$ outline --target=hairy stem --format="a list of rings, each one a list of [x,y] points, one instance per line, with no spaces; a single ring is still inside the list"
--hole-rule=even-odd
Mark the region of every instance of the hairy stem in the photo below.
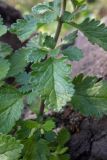
[[[57,45],[57,42],[60,34],[63,22],[62,23],[61,18],[64,14],[64,12],[66,8],[66,0],[62,0],[62,5],[61,9],[60,18],[59,18],[57,27],[54,39]]]
[[[62,0],[62,3],[60,16],[57,27],[54,39],[56,43],[56,45],[60,34],[63,22],[61,22],[61,19],[64,14],[64,12],[66,8],[66,1],[68,0]],[[43,116],[45,107],[44,100],[42,100],[40,108],[40,113],[39,111],[40,116]],[[45,58],[45,60],[46,60],[46,59]]]
[[[41,116],[43,116],[44,112],[45,106],[44,100],[42,100],[41,103],[39,114]]]

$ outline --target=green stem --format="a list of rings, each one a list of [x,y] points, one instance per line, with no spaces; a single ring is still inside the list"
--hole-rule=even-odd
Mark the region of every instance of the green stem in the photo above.
[[[59,18],[57,27],[54,39],[57,45],[57,42],[60,34],[63,22],[62,23],[61,18],[64,14],[64,12],[66,8],[66,0],[62,0],[62,5],[61,9],[60,18]]]

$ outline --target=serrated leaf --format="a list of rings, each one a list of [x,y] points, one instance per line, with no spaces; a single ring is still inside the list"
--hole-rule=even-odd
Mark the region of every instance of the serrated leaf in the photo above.
[[[55,122],[54,121],[50,119],[51,120],[47,120],[43,125],[42,128],[46,131],[48,131],[46,132],[53,130],[51,129],[55,128]]]
[[[38,129],[40,126],[40,124],[38,122],[30,120],[23,120],[25,121],[21,120],[17,122],[17,126],[19,126],[20,127],[15,136],[19,139],[22,140],[24,140],[28,138],[29,137],[31,137],[32,132],[34,129]]]
[[[27,62],[32,62],[36,63],[41,61],[42,60],[46,57],[47,51],[40,49],[33,50],[32,48],[32,53],[28,54],[28,56],[26,58]]]
[[[54,9],[59,17],[60,14],[61,6],[62,0],[54,0]]]
[[[56,45],[54,38],[48,35],[45,37],[44,46],[45,46],[49,48],[54,49],[55,47],[55,43]]]
[[[9,70],[10,66],[10,64],[8,60],[0,58],[0,80],[4,79],[6,76]]]
[[[61,19],[64,23],[70,23],[74,17],[74,14],[70,12],[66,11],[65,10],[64,14]]]
[[[36,18],[32,15],[28,15],[23,18],[25,19],[21,19],[17,20],[17,22],[13,24],[12,25],[10,29],[10,33],[11,32],[17,35],[21,41],[25,41],[25,40],[29,39],[30,36],[34,33],[35,33],[38,27],[37,25]]]
[[[30,138],[25,142],[25,145],[24,156],[23,160],[48,160],[49,150],[49,148],[47,144],[47,143],[48,142],[43,139],[38,140],[40,139],[36,139],[38,138],[34,136]]]
[[[11,65],[10,69],[8,73],[8,77],[14,76],[20,74],[18,73],[22,73],[25,69],[26,65],[27,67],[27,62],[26,58],[27,56],[30,52],[31,51],[27,48],[22,48],[18,50],[14,53],[16,54],[14,54],[10,57],[9,61]]]
[[[100,117],[107,114],[107,82],[105,81],[103,81],[97,82],[97,79],[95,78],[89,77],[85,77],[82,75],[80,75],[74,79],[75,91],[76,89],[74,96],[72,98],[72,102],[74,109],[75,109],[81,112],[82,114],[87,115],[93,116]]]
[[[0,90],[0,132],[4,133],[8,133],[12,128],[14,126],[16,121],[20,118],[23,107],[23,102],[22,95],[14,89],[9,87],[2,87]]]
[[[18,159],[20,156],[21,152],[23,148],[23,146],[24,145],[20,144],[20,142],[13,137],[9,136],[11,135],[0,134],[0,160],[18,160]]]
[[[43,48],[43,44],[46,36],[46,34],[44,34],[40,32],[41,33],[38,33],[29,40],[26,46],[31,49],[39,49]]]
[[[55,132],[51,130],[52,131],[45,132],[44,137],[48,142],[52,142],[56,141],[56,133]]]
[[[52,56],[50,57],[55,57],[61,52],[60,48],[56,48],[52,50],[50,50],[48,54]]]
[[[64,37],[63,42],[62,43],[66,44],[71,43],[69,44],[74,44],[77,37],[77,33],[79,32],[75,31],[71,33],[70,33]]]
[[[83,59],[83,54],[82,50],[79,49],[79,48],[72,46],[70,47],[69,47],[63,50],[62,53],[65,57],[66,56],[69,60],[74,61],[79,61],[82,57]]]
[[[62,128],[58,134],[57,139],[58,143],[60,146],[64,146],[68,141],[70,138],[70,134],[68,130],[64,128]]]
[[[41,99],[42,98],[38,96],[36,92],[30,92],[27,96],[27,103],[31,106],[29,106],[31,110],[32,111],[38,115],[40,111]]]
[[[31,84],[32,84],[34,89],[40,96],[44,97],[46,105],[49,107],[60,109],[61,109],[61,107],[65,105],[71,98],[74,92],[73,86],[69,77],[69,76],[71,72],[71,68],[70,66],[66,64],[66,60],[62,58],[62,59],[49,58],[49,59],[44,62],[38,64],[34,64],[32,67],[33,70],[32,75],[32,79]]]
[[[57,19],[57,15],[53,9],[54,8],[50,7],[49,3],[39,3],[39,4],[35,6],[32,8],[32,12],[36,17],[36,19],[37,23],[42,24],[46,24],[44,23],[48,24],[56,20]]]
[[[84,0],[71,0],[71,1],[75,7],[78,7],[84,4],[85,3],[87,2]]]
[[[32,12],[36,15],[42,15],[49,11],[53,11],[51,7],[45,4],[48,4],[46,3],[40,3],[38,4],[32,8]]]
[[[105,50],[107,50],[107,26],[106,28],[105,24],[101,24],[99,20],[95,20],[95,19],[90,20],[88,17],[87,19],[85,19],[82,23],[77,25],[78,24],[74,25],[74,26],[78,28],[78,29],[84,33],[84,34],[88,39],[91,43],[96,44],[97,44]]]
[[[14,78],[16,78],[16,82],[20,85],[20,88],[18,90],[23,93],[27,93],[27,92],[31,91],[30,81],[31,75],[30,77],[30,73],[24,72],[19,74]]]
[[[7,27],[4,25],[3,24],[3,20],[0,16],[0,36],[4,35],[7,31]]]
[[[0,42],[0,57],[3,58],[4,58],[12,53],[12,48],[6,43]]]
[[[72,20],[76,18],[76,15],[78,18],[78,14],[79,16],[82,12],[87,11],[87,6],[85,5],[81,5],[79,6],[75,9],[74,10],[72,13],[68,11],[65,11],[64,14],[61,19],[64,23],[68,23],[72,22]]]

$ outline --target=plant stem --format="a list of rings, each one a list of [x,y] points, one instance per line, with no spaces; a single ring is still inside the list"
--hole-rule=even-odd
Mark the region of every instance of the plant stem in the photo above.
[[[61,22],[61,19],[64,14],[64,12],[66,8],[66,1],[68,0],[62,0],[62,5],[61,9],[60,18],[59,18],[57,27],[54,39],[57,45],[57,42],[60,34],[63,22]],[[41,115],[39,116],[43,116],[45,107],[44,100],[42,100],[41,103],[40,110],[39,114]],[[46,59],[45,58],[45,60],[46,60]]]
[[[44,112],[45,106],[44,100],[42,100],[41,103],[39,114],[41,116],[43,116]]]
[[[56,43],[56,45],[60,34],[63,22],[62,23],[61,19],[64,14],[64,12],[66,8],[66,0],[61,0],[63,1],[62,4],[60,16],[60,18],[59,18],[57,27],[54,39]]]

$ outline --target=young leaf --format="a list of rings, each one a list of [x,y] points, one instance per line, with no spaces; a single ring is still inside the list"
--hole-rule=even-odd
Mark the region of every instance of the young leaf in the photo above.
[[[51,120],[48,120],[44,123],[42,127],[43,127],[44,130],[48,132],[49,131],[51,131],[54,127],[55,129],[55,122],[54,121],[50,119]]]
[[[5,58],[6,57],[12,53],[12,48],[6,43],[0,42],[0,56],[1,58]]]
[[[84,4],[85,2],[86,4],[86,0],[71,0],[72,4],[73,2],[74,7],[78,7]]]
[[[58,143],[60,146],[64,146],[68,141],[70,138],[70,134],[67,129],[63,128],[63,130],[62,128],[58,134],[57,139]]]
[[[30,73],[22,72],[24,73],[21,73],[15,76],[16,77],[16,81],[20,86],[19,90],[21,93],[25,93],[31,91],[30,81],[31,75],[30,77]]]
[[[48,35],[45,37],[44,46],[45,46],[49,48],[54,49],[55,47],[55,42],[54,38]]]
[[[38,137],[36,137],[35,135],[33,136],[26,141],[25,143],[24,156],[23,160],[48,160],[49,150],[49,148],[47,144],[47,141],[43,140],[45,139],[40,139],[39,141]]]
[[[52,56],[50,57],[56,57],[60,52],[61,54],[61,52],[60,48],[57,48],[50,50],[48,54]]]
[[[37,90],[35,91],[40,95],[45,98],[45,102],[48,107],[51,107],[59,109],[67,103],[71,98],[74,92],[73,86],[69,77],[69,76],[71,72],[71,68],[70,66],[66,64],[66,60],[64,58],[60,59],[50,58],[49,59],[42,63],[36,64],[35,63],[32,67],[33,70],[32,75],[32,80],[31,82],[34,88],[33,90]]]
[[[39,3],[39,4],[35,6],[32,8],[32,12],[36,17],[36,19],[37,23],[42,24],[46,24],[44,23],[49,24],[51,22],[55,21],[57,18],[57,16],[54,11],[53,8],[52,9],[49,5],[49,3]]]
[[[16,54],[14,54],[10,57],[9,61],[11,65],[10,69],[8,73],[8,75],[9,77],[17,75],[20,73],[22,73],[25,69],[26,65],[27,67],[27,62],[26,58],[27,56],[30,52],[31,51],[27,48],[22,48],[18,50],[14,53]]]
[[[2,87],[0,90],[0,132],[4,133],[8,133],[12,128],[14,126],[16,121],[20,118],[23,107],[23,102],[22,95],[14,89],[9,87]]]
[[[44,41],[46,36],[45,32],[44,34],[40,32],[41,33],[38,33],[29,40],[26,46],[28,47],[26,48],[30,48],[30,50],[34,49],[34,50],[43,48],[44,46]]]
[[[80,75],[74,79],[73,84],[74,82],[76,92],[72,98],[72,102],[74,109],[75,109],[79,111],[85,115],[89,115],[93,116],[100,117],[107,114],[107,82],[105,81],[103,81],[97,82],[96,78],[89,77],[85,77],[82,75]]]
[[[21,41],[25,41],[25,40],[29,39],[30,36],[34,33],[35,33],[38,27],[37,24],[35,17],[32,15],[28,15],[23,18],[25,19],[21,19],[17,20],[17,22],[13,24],[12,25],[10,29],[10,33],[11,32],[17,35]]]
[[[64,12],[64,14],[61,19],[64,23],[69,23],[74,19],[75,19],[77,15],[78,18],[78,15],[81,15],[79,14],[85,11],[86,11],[87,8],[86,5],[81,5],[76,8],[78,9],[75,9],[72,13],[67,11]]]
[[[66,23],[70,23],[74,17],[74,14],[67,11],[65,11],[64,14],[61,19],[62,21],[62,22]]]
[[[38,96],[36,92],[30,92],[27,96],[27,102],[30,106],[31,111],[32,111],[38,115],[40,111],[41,99],[42,98]]]
[[[0,59],[0,80],[1,80],[6,77],[6,76],[8,72],[10,67],[10,62],[9,64],[8,60],[1,58]]]
[[[66,44],[71,43],[69,44],[74,44],[77,37],[77,33],[79,32],[75,31],[71,33],[70,33],[64,37],[63,42],[62,43]]]
[[[32,12],[36,15],[42,15],[49,11],[53,11],[51,7],[46,4],[48,3],[40,3],[38,4],[32,8]]]
[[[32,62],[36,63],[41,61],[42,60],[46,57],[47,51],[40,49],[33,50],[32,48],[32,53],[28,54],[27,59],[26,57],[27,62]]]
[[[4,25],[3,24],[3,20],[0,16],[0,36],[4,35],[7,31],[7,27]]]
[[[31,132],[36,129],[40,128],[40,125],[37,121],[27,120],[22,121],[24,120],[19,120],[17,123],[18,127],[19,125],[19,130],[17,132],[15,136],[17,136],[15,137],[21,140],[24,140],[28,138],[29,137],[31,136],[29,135],[33,134]]]
[[[54,9],[59,17],[60,14],[61,6],[62,0],[54,0]]]
[[[9,136],[11,135],[0,134],[0,160],[18,160],[20,156],[22,149],[23,149],[23,145],[21,144],[20,143],[20,142],[13,137]]]
[[[79,61],[82,57],[83,59],[83,54],[82,50],[79,49],[79,48],[72,46],[70,47],[69,47],[62,51],[62,54],[68,58],[69,60],[74,61]]]
[[[94,20],[91,20],[89,18],[85,19],[81,24],[74,24],[74,26],[78,28],[78,29],[84,33],[84,34],[88,39],[88,40],[94,44],[96,43],[97,44],[105,50],[107,50],[107,26],[106,28],[105,24],[101,24],[100,21],[96,20],[92,19]]]

